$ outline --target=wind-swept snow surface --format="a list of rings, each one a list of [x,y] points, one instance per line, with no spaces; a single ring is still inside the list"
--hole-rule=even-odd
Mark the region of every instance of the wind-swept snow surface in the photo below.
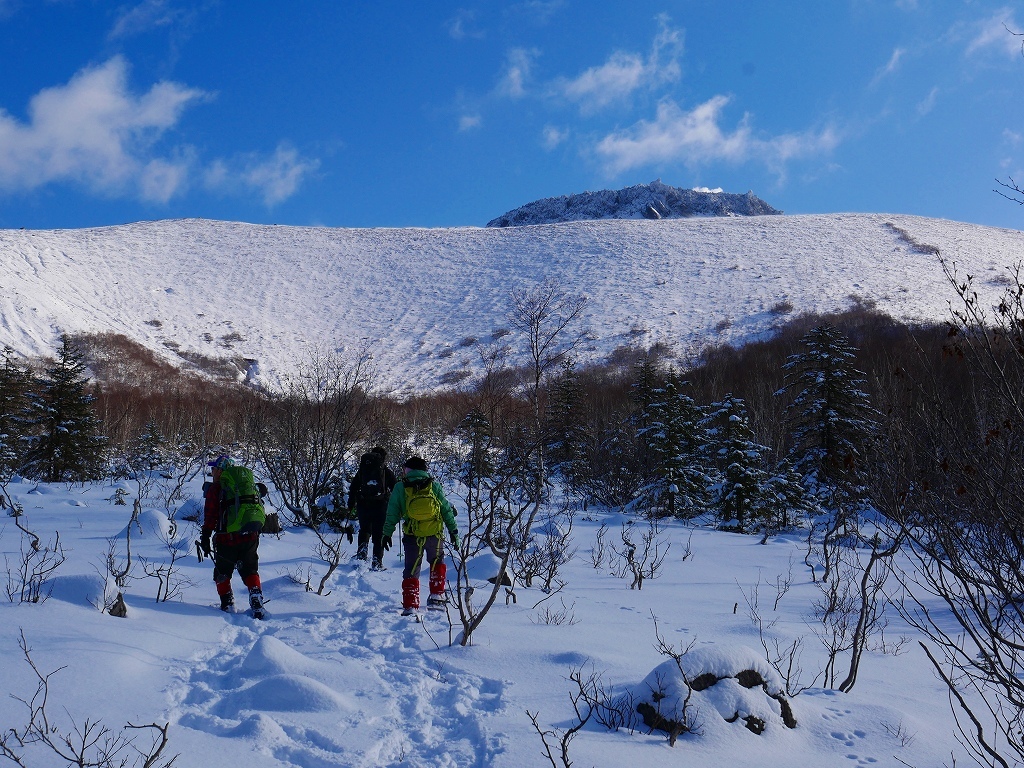
[[[190,354],[239,358],[241,368],[272,386],[310,356],[310,347],[370,352],[385,386],[422,391],[464,378],[479,370],[479,351],[507,327],[508,289],[549,279],[591,298],[584,319],[592,334],[584,359],[600,360],[621,346],[647,346],[660,341],[682,355],[701,343],[743,341],[783,323],[782,307],[796,312],[841,310],[854,301],[876,302],[878,308],[903,319],[944,319],[952,293],[940,268],[936,250],[994,292],[1007,267],[1024,255],[1024,233],[919,217],[850,214],[648,221],[608,220],[497,229],[340,229],[267,226],[200,220],[162,221],[96,229],[44,231],[0,230],[0,342],[28,355],[50,354],[59,332],[110,331],[123,334],[180,363]]]

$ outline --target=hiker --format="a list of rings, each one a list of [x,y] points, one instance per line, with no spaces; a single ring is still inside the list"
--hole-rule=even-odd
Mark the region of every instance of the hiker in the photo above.
[[[389,496],[396,483],[396,476],[386,464],[387,451],[381,447],[376,447],[361,456],[359,467],[350,485],[348,497],[348,508],[356,510],[359,526],[356,559],[367,561],[369,545],[372,540],[372,555],[371,570],[378,571],[384,569],[382,558],[384,550],[382,545],[383,529],[388,507]]]
[[[413,455],[406,460],[403,467],[403,477],[394,487],[389,500],[382,541],[385,550],[391,549],[392,536],[400,520],[403,525],[403,543],[405,558],[402,586],[403,615],[413,615],[419,607],[420,571],[424,556],[429,565],[429,586],[428,609],[443,610],[445,606],[446,570],[441,534],[446,527],[452,544],[458,549],[459,540],[454,508],[446,499],[439,483],[430,476],[424,458]]]
[[[212,468],[213,481],[205,486],[204,518],[200,545],[203,552],[214,559],[213,578],[221,601],[220,609],[228,613],[235,603],[230,581],[236,565],[243,584],[249,589],[249,602],[254,618],[261,619],[265,616],[261,583],[258,571],[258,544],[265,517],[261,498],[266,494],[266,485],[255,483],[252,471],[245,467],[237,465],[228,456],[222,455],[207,464]]]

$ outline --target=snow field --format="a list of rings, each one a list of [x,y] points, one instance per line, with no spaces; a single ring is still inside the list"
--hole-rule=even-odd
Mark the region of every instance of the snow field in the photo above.
[[[824,661],[806,620],[816,590],[803,563],[802,537],[782,537],[762,547],[754,537],[666,525],[662,534],[673,542],[661,574],[636,591],[588,558],[601,519],[609,523],[608,539],[614,541],[622,517],[608,513],[576,521],[573,534],[579,555],[562,571],[567,586],[555,596],[519,586],[517,602],[506,605],[501,595],[468,648],[449,647],[445,615],[425,612],[423,625],[399,615],[400,567],[395,551],[386,554],[384,573],[343,563],[326,596],[316,596],[289,577],[310,563],[313,535],[293,528],[261,543],[261,569],[270,617],[259,623],[244,613],[220,613],[208,563],[185,558],[180,569],[192,582],[179,602],[154,603],[155,581],[135,580],[125,594],[130,613],[124,621],[102,614],[90,604],[103,589],[97,566],[110,536],[122,536],[131,508],[110,503],[114,488],[104,483],[71,488],[15,482],[10,491],[25,506],[25,523],[45,539],[58,529],[68,553],[48,601],[34,606],[0,602],[0,644],[7,659],[2,692],[28,697],[35,682],[16,645],[23,628],[37,665],[45,672],[65,666],[50,682],[54,712],[101,719],[105,724],[171,722],[171,748],[181,766],[460,766],[543,766],[542,745],[525,712],[535,712],[544,728],[566,729],[574,724],[569,673],[580,666],[599,675],[611,692],[642,691],[644,679],[667,660],[655,650],[654,613],[663,639],[679,648],[695,640],[691,659],[719,674],[753,666],[768,673],[744,600],[757,586],[759,608],[780,639],[806,636],[805,667],[813,671]],[[591,722],[570,745],[575,765],[820,766],[941,765],[956,746],[945,694],[915,642],[898,657],[867,653],[856,688],[848,695],[816,687],[790,700],[799,726],[786,729],[762,692],[723,681],[695,697],[702,733],[682,736],[673,748],[661,732],[609,732]],[[148,507],[132,545],[142,556],[160,558],[160,512]],[[766,729],[760,736],[722,718],[737,702],[765,713]],[[10,568],[19,554],[20,535],[9,518],[0,519],[0,545]],[[0,722],[6,729],[19,723],[23,708],[14,698],[0,696]],[[777,579],[791,573],[792,585],[773,612]],[[572,620],[546,625],[541,617],[549,605]],[[892,615],[889,639],[906,631]],[[682,560],[687,540],[693,557]]]

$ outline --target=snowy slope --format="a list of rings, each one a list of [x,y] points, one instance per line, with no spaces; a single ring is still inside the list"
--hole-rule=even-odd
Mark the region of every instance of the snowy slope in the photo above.
[[[44,231],[0,230],[0,342],[31,356],[50,353],[60,331],[111,331],[122,333],[179,362],[175,351],[249,358],[261,380],[272,385],[308,356],[311,345],[354,352],[368,346],[386,386],[423,391],[477,368],[479,348],[506,326],[508,289],[550,278],[591,298],[585,321],[593,333],[587,359],[601,359],[621,345],[669,344],[679,352],[709,341],[738,341],[766,332],[783,320],[771,308],[786,301],[798,312],[842,309],[858,296],[903,319],[942,319],[951,295],[933,251],[912,244],[934,246],[991,289],[1024,251],[1024,233],[949,221],[896,215],[826,215],[594,221],[512,228],[388,229],[301,228],[199,220],[160,221],[94,229]]]

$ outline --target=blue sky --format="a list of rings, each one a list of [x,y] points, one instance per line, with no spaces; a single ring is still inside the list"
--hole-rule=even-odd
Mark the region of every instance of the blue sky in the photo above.
[[[651,182],[755,193],[787,213],[856,212],[906,213],[1024,229],[1024,209],[994,193],[997,179],[1024,181],[1023,57],[1024,5],[963,0],[829,0],[825,2],[673,0],[652,3],[545,0],[487,2],[191,0],[0,0],[0,227],[65,228],[184,217],[349,227],[477,225],[537,198]]]

